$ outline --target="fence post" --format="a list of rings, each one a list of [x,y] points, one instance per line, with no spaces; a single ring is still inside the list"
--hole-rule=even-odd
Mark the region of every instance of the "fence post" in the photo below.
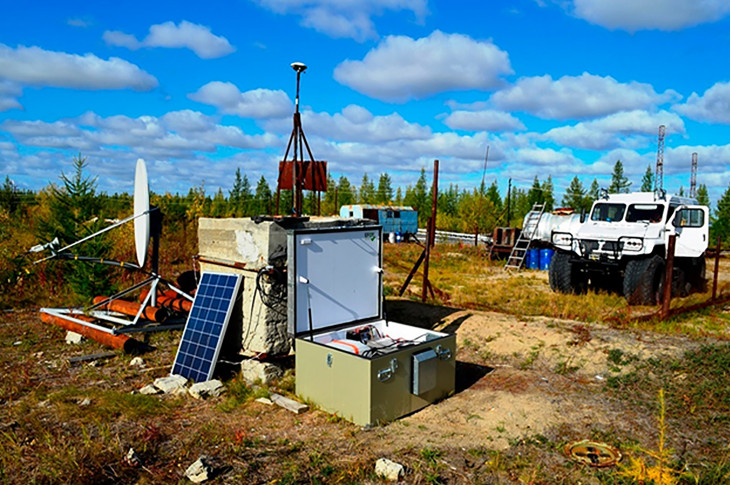
[[[676,239],[676,235],[669,235],[665,272],[665,279],[663,291],[661,314],[661,319],[666,319],[669,314],[672,292],[673,270]]]

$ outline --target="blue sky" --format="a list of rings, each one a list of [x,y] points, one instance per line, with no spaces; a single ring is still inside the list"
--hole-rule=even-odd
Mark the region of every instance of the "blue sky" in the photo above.
[[[542,180],[552,175],[558,200],[575,174],[588,186],[594,178],[607,187],[614,163],[620,158],[636,189],[648,165],[655,166],[658,126],[666,125],[664,185],[670,192],[689,187],[691,154],[699,153],[698,181],[707,185],[715,201],[730,184],[730,72],[724,54],[730,46],[730,3],[717,0],[483,0],[235,0],[126,2],[50,1],[23,2],[0,0],[0,174],[8,175],[19,187],[39,189],[71,170],[73,154],[88,156],[88,173],[98,176],[99,189],[109,192],[131,191],[136,158],[146,159],[153,192],[184,192],[203,183],[207,191],[229,190],[237,167],[254,183],[263,174],[272,185],[291,130],[296,75],[289,65],[297,60],[310,66],[301,81],[302,124],[315,158],[328,161],[330,173],[359,185],[364,171],[373,178],[386,171],[400,187],[414,183],[423,166],[430,172],[434,158],[441,161],[440,183],[469,188],[481,182],[486,148],[490,147],[486,178],[498,181],[504,193],[510,176],[515,186],[528,188],[536,174]]]

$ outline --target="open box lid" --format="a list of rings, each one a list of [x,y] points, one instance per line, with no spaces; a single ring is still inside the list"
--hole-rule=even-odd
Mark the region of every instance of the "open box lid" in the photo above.
[[[297,336],[312,332],[317,332],[360,321],[382,318],[382,226],[368,226],[355,228],[347,227],[337,228],[292,230],[288,234],[288,325],[290,334]]]

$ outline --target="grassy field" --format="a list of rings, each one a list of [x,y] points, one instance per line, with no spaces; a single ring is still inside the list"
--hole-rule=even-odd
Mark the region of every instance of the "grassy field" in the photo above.
[[[500,263],[487,261],[478,249],[437,245],[429,269],[438,298],[426,305],[414,302],[420,294],[420,275],[416,276],[403,300],[395,296],[421,249],[413,245],[386,246],[385,278],[389,316],[396,320],[457,333],[457,394],[431,407],[385,426],[365,430],[315,408],[302,416],[254,401],[273,392],[295,396],[291,359],[284,360],[285,376],[272,386],[248,386],[233,373],[222,375],[228,392],[218,398],[199,402],[189,397],[142,396],[131,392],[169,373],[180,331],[149,335],[149,343],[157,349],[144,355],[145,367],[130,367],[131,356],[120,353],[111,358],[73,366],[67,359],[106,350],[91,340],[72,346],[64,343],[64,331],[41,323],[35,309],[7,311],[0,322],[0,483],[188,483],[183,471],[201,455],[210,455],[217,467],[212,483],[381,483],[374,473],[375,460],[383,456],[406,465],[406,483],[609,484],[651,483],[730,484],[730,342],[730,305],[684,314],[664,322],[653,319],[635,323],[633,317],[650,313],[654,307],[627,307],[621,296],[602,292],[580,296],[552,294],[543,271],[504,272]],[[605,441],[622,449],[624,466],[600,469],[577,464],[566,457],[562,449],[567,442],[584,438]],[[729,292],[728,261],[722,261],[721,290]],[[707,299],[706,294],[673,301],[674,308]],[[137,466],[123,460],[131,446],[142,459]]]

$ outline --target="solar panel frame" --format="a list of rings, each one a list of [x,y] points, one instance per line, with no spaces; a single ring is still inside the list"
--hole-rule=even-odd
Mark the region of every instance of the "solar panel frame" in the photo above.
[[[208,381],[212,378],[235,301],[238,296],[241,283],[241,275],[230,273],[203,272],[177,351],[171,374],[178,374],[198,382]]]

